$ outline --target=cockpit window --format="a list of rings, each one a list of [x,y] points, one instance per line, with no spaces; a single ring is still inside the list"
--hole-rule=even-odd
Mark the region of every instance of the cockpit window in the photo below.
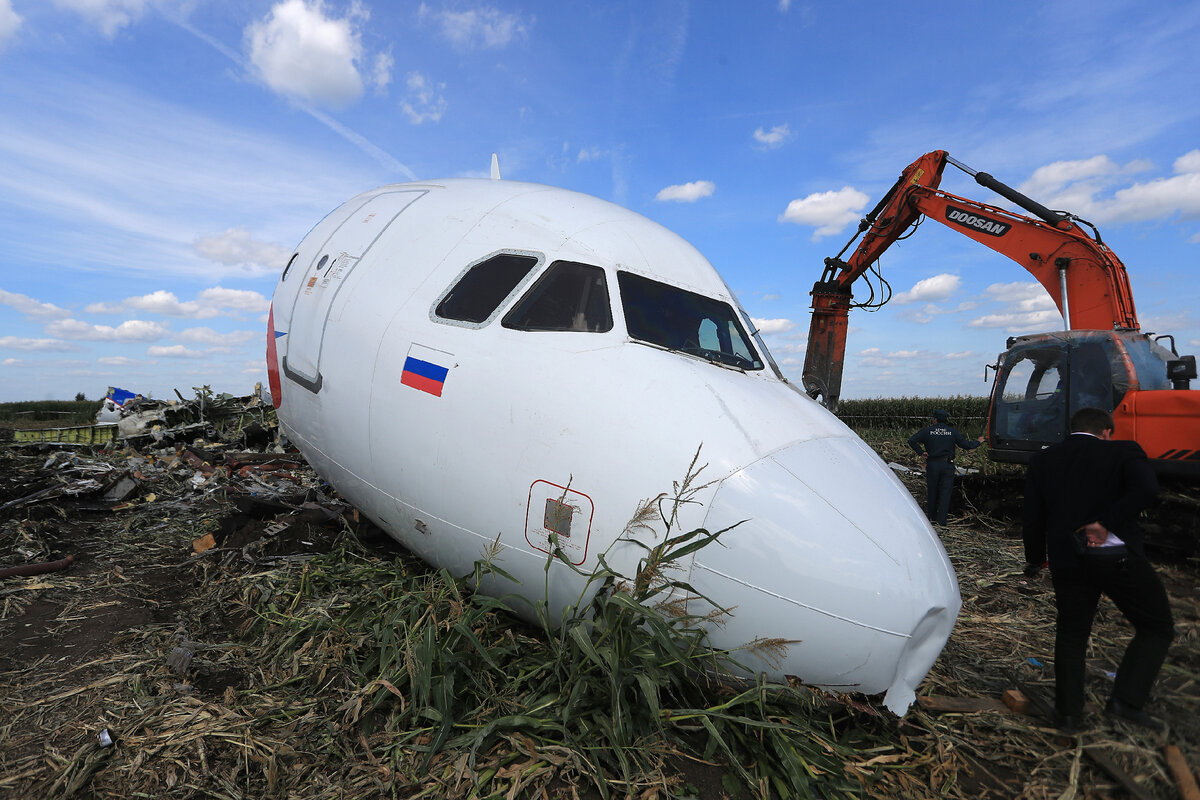
[[[434,313],[437,317],[471,323],[482,323],[488,319],[521,281],[536,266],[538,259],[531,256],[502,253],[487,259],[471,267],[446,294],[437,306]]]
[[[617,272],[628,332],[632,338],[663,347],[695,355],[723,365],[749,370],[763,369],[764,365],[755,352],[731,304],[628,272]]]
[[[605,332],[611,330],[613,324],[605,274],[602,268],[579,263],[562,261],[553,263],[502,321],[504,327],[518,330],[533,331],[564,331]]]

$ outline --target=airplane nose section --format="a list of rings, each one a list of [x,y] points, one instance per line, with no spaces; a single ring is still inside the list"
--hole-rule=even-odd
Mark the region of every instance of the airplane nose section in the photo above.
[[[864,442],[849,437],[817,439],[792,445],[725,478],[712,499],[704,526],[712,532],[733,526],[719,541],[695,553],[691,584],[712,601],[732,610],[709,634],[717,648],[737,648],[763,638],[793,640],[782,657],[762,646],[737,652],[734,658],[754,672],[765,672],[776,679],[801,674],[809,685],[871,694],[886,691],[885,705],[902,715],[915,698],[915,689],[936,659],[949,636],[961,604],[956,576],[940,541],[908,491]],[[704,614],[703,601],[691,601],[688,610]]]

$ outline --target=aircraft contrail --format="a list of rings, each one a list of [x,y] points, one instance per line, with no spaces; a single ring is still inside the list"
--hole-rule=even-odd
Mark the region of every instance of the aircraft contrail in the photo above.
[[[381,149],[361,135],[326,114],[302,102],[290,98],[297,108],[305,112],[385,167],[399,173],[409,180],[414,181],[418,179],[414,172],[406,165]],[[247,74],[252,70],[241,55],[221,42],[193,26],[186,20],[164,13],[168,20],[212,47],[230,60]]]

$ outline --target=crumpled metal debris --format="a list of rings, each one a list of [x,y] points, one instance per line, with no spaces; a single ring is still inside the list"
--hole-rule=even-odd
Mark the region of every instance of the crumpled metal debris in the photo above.
[[[215,519],[215,523],[196,530],[191,558],[235,559],[264,564],[306,559],[315,552],[310,537],[295,528],[285,544],[277,541],[274,532],[295,525],[326,525],[349,511],[349,506],[327,494],[325,485],[296,451],[288,452],[272,406],[257,393],[246,397],[216,396],[204,389],[194,401],[166,402],[131,399],[122,410],[124,419],[136,421],[139,432],[103,446],[41,442],[10,444],[17,479],[0,483],[0,526],[18,512],[41,520],[56,515],[64,521],[80,512],[110,515],[117,531],[135,524],[145,531],[186,517]],[[38,540],[31,544],[14,537],[0,551],[0,568],[61,558],[54,544]],[[273,526],[257,523],[228,530],[229,501],[237,497],[258,506],[251,520],[288,519]],[[152,514],[156,522],[148,529],[146,514]],[[87,524],[108,525],[97,517]],[[69,513],[60,505],[69,501]]]

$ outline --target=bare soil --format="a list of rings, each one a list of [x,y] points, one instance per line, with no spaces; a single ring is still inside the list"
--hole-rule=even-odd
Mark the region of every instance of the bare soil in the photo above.
[[[303,567],[307,559],[333,549],[342,537],[355,536],[382,559],[409,559],[405,552],[334,497],[296,456],[245,455],[246,464],[230,467],[185,448],[98,453],[0,444],[0,568],[75,557],[61,572],[0,579],[0,796],[15,798],[104,797],[435,797],[390,770],[369,730],[327,722],[324,744],[288,738],[322,729],[310,703],[290,701],[266,705],[286,688],[266,683],[245,635],[257,608],[255,574]],[[847,772],[861,777],[863,797],[1116,798],[1129,791],[1082,746],[1098,747],[1149,798],[1177,797],[1162,751],[1165,744],[1177,746],[1193,768],[1200,765],[1200,616],[1196,559],[1169,547],[1160,568],[1174,606],[1179,631],[1150,710],[1168,724],[1167,734],[1153,734],[1090,714],[1083,737],[1069,740],[1055,730],[1039,706],[1052,701],[1053,602],[1047,578],[1023,578],[1019,533],[1020,482],[1008,474],[962,480],[953,523],[940,532],[959,574],[964,602],[957,629],[920,692],[930,697],[975,701],[980,710],[944,711],[919,703],[903,720],[878,714],[872,698],[844,696],[829,702],[857,708],[857,719],[875,736]],[[1105,605],[1097,621],[1089,663],[1093,703],[1100,706],[1129,632],[1116,609]],[[727,767],[677,757],[675,780],[643,797],[728,798]],[[92,477],[105,486],[122,475],[134,476],[136,487],[128,496],[105,500],[102,490],[27,499]],[[1035,703],[1027,714],[986,705],[1014,687],[1023,689]],[[595,796],[595,790],[563,781],[560,796]],[[924,491],[919,474],[903,478],[917,497]],[[306,775],[302,786],[287,778],[288,770]]]

